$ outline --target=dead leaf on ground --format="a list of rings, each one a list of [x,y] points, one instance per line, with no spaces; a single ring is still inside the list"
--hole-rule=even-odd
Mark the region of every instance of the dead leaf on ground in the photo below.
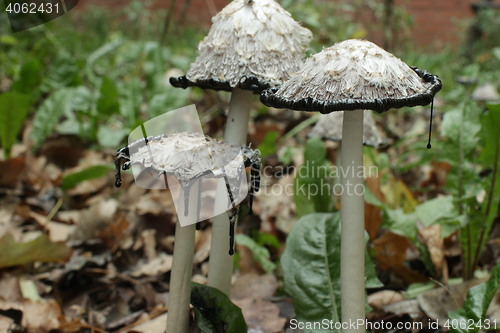
[[[259,297],[264,299],[272,297],[276,291],[278,287],[278,282],[275,276],[272,274],[259,275],[255,274],[246,274],[241,276],[237,279],[233,285],[231,292],[231,297],[234,299],[240,299],[252,297]]]
[[[148,276],[158,276],[162,274],[170,271],[172,267],[173,256],[169,255],[165,253],[160,253],[156,258],[144,262],[140,262],[136,267],[131,273],[131,276],[138,277],[143,275]]]
[[[382,309],[387,313],[392,313],[396,315],[408,315],[414,319],[416,319],[421,316],[421,310],[419,306],[419,302],[414,299],[409,300],[404,300],[400,302],[393,303],[386,306]]]
[[[72,250],[63,243],[59,242],[51,242],[47,235],[42,234],[37,238],[33,240],[25,242],[17,242],[9,232],[0,239],[0,252],[2,255],[0,258],[0,268],[29,264],[36,261],[47,262],[59,262],[68,260],[71,255]]]
[[[418,224],[418,232],[421,239],[422,239],[428,250],[438,278],[444,283],[446,283],[448,279],[448,267],[445,258],[445,254],[443,238],[441,236],[441,226],[438,224],[434,224],[427,227],[419,226]]]
[[[249,329],[257,329],[262,331],[265,333],[273,333],[282,332],[287,320],[280,316],[280,309],[276,304],[263,300],[259,297],[255,298],[250,296],[249,298],[237,299],[233,300],[234,304],[240,307],[246,322]]]
[[[373,244],[375,259],[379,269],[383,271],[387,271],[402,279],[407,283],[411,283],[427,281],[427,278],[418,272],[405,265],[405,261],[407,260],[407,252],[411,246],[410,241],[405,237],[386,231],[379,237],[374,240]]]
[[[262,182],[260,191],[256,195],[257,200],[254,212],[260,216],[262,221],[261,231],[265,232],[269,232],[273,230],[273,223],[281,231],[287,234],[291,231],[295,221],[294,214],[295,205],[293,201],[293,184],[295,179],[293,175],[284,175],[280,178],[279,178],[277,183],[269,183]]]
[[[22,175],[24,171],[25,165],[25,161],[24,157],[15,157],[17,158],[12,158],[4,161],[0,161],[0,170],[2,171],[0,174],[0,187],[11,188],[15,188]]]
[[[152,319],[148,319],[148,315],[144,315],[140,320],[138,325],[129,327],[125,330],[121,330],[118,332],[136,333],[164,333],[166,329],[167,317],[167,313],[166,313]]]
[[[1,299],[5,301],[18,301],[22,299],[21,291],[19,285],[19,278],[11,275],[5,274],[0,280]]]
[[[373,293],[368,296],[368,303],[372,308],[376,310],[381,309],[387,305],[403,301],[405,297],[401,293],[391,290],[383,290]]]
[[[87,241],[91,238],[95,237],[98,232],[106,227],[114,221],[113,217],[118,208],[118,202],[113,199],[107,199],[109,200],[99,202],[87,209],[81,211],[79,219],[76,222],[76,227],[74,232],[71,236],[71,240],[78,243]]]
[[[369,235],[370,239],[374,239],[377,235],[379,231],[380,226],[382,222],[381,212],[379,208],[371,204],[365,203],[365,208],[364,212],[365,222],[365,228]],[[379,201],[383,202],[384,196],[380,189],[380,179],[377,177],[369,177],[365,179],[365,183],[367,187],[375,196]]]
[[[486,280],[487,279],[478,279],[452,286],[447,286],[434,289],[425,292],[418,295],[417,298],[419,305],[426,314],[433,320],[437,320],[441,323],[444,323],[448,318],[448,312],[459,308],[463,305],[468,289]]]
[[[54,329],[58,329],[60,326],[60,319],[62,316],[61,310],[58,304],[53,300],[49,299],[44,301],[36,301],[26,300],[14,302],[11,302],[0,300],[0,309],[6,311],[11,309],[21,311],[22,313],[22,318],[21,327],[32,333],[44,333]]]

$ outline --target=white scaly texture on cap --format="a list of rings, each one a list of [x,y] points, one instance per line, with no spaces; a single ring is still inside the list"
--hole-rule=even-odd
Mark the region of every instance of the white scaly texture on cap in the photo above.
[[[371,42],[364,40],[347,40],[336,44],[308,58],[301,69],[279,88],[276,95],[295,100],[311,97],[323,101],[331,101],[343,99],[366,100],[385,98],[402,98],[416,94],[424,93],[430,84],[423,81],[411,68],[398,58]]]
[[[321,115],[318,121],[309,134],[310,137],[319,137],[325,140],[342,141],[342,128],[344,111],[337,112],[333,112],[325,115]],[[384,141],[378,131],[371,110],[364,110],[363,125],[363,144],[368,146],[377,147],[383,144]]]
[[[305,47],[312,38],[312,33],[294,20],[289,13],[273,0],[234,0],[212,19],[213,24],[208,34],[198,47],[199,56],[191,66],[186,76],[191,81],[215,79],[225,82],[229,82],[231,87],[236,87],[242,77],[254,76],[261,82],[277,85],[288,79],[290,74],[296,72],[303,62]]]
[[[213,172],[207,176],[221,177],[223,170],[229,179],[239,179],[243,165],[243,158],[240,154],[240,147],[236,147],[205,136],[199,133],[183,132],[169,135],[156,139],[152,139],[130,156],[130,160],[131,164],[139,164],[146,168],[152,168],[160,172],[164,172],[174,176],[182,183],[189,182],[197,178],[210,171]]]

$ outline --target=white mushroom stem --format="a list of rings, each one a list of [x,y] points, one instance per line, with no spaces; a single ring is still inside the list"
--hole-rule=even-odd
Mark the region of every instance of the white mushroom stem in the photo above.
[[[341,298],[342,322],[356,322],[360,319],[365,319],[365,278],[364,269],[365,265],[364,256],[365,251],[364,228],[364,189],[362,168],[363,164],[363,110],[344,111],[341,159],[341,169],[343,189],[341,196]],[[344,329],[343,333],[365,333],[365,328],[360,325],[353,329]]]
[[[208,277],[208,285],[216,288],[228,295],[230,294],[233,263],[233,257],[229,255],[229,219],[227,214],[223,213],[213,218]],[[232,92],[226,126],[224,136],[224,142],[238,146],[245,145],[247,136],[251,102],[252,102],[252,91],[235,88]],[[218,187],[218,193],[226,193],[226,188]],[[225,196],[223,195],[217,195],[217,199]],[[219,203],[225,205],[227,202]]]
[[[169,291],[167,326],[167,332],[172,333],[187,333],[189,328],[189,323],[191,283],[193,265],[195,234],[195,223],[182,227],[178,220],[176,225],[174,249]],[[190,192],[188,208],[189,212],[194,212],[198,210],[199,190],[198,184],[194,184]],[[181,208],[180,214],[184,213],[184,207]],[[197,214],[191,214],[195,219]],[[184,203],[186,201],[180,200]]]

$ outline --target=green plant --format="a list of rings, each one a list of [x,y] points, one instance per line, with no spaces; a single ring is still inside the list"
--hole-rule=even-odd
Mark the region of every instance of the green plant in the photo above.
[[[202,333],[237,332],[247,332],[247,327],[240,308],[233,304],[226,294],[215,288],[195,283],[192,283],[191,303],[195,310],[196,319],[197,325]]]
[[[449,319],[445,324],[445,327],[449,329],[453,333],[473,333],[483,329],[487,331],[499,329],[494,326],[500,324],[495,320],[486,319],[486,313],[490,304],[498,290],[500,290],[500,265],[497,265],[492,271],[488,281],[475,286],[468,290],[466,299],[462,308],[452,311],[448,313]]]
[[[281,266],[283,270],[285,291],[293,297],[297,319],[302,322],[320,322],[324,320],[331,320],[335,323],[341,323],[340,266],[340,259],[341,225],[339,212],[333,213],[314,213],[305,215],[297,221],[287,238],[286,249],[281,259]],[[367,254],[365,261],[365,288],[377,288],[382,286],[376,275],[375,267]],[[337,331],[332,328],[323,330],[310,329],[305,332],[328,332]]]

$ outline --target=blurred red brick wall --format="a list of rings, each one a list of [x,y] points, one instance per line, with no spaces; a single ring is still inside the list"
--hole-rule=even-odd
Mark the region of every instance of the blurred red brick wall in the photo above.
[[[466,23],[463,19],[473,17],[473,12],[471,8],[471,4],[479,0],[394,0],[398,6],[405,6],[413,22],[413,27],[411,32],[414,45],[420,48],[438,50],[448,46],[455,46],[464,39],[467,27]],[[191,23],[200,23],[210,25],[210,18],[227,4],[229,0],[192,0],[186,16],[186,20]],[[82,5],[91,4],[103,4],[111,6],[122,6],[131,0],[81,0]],[[171,0],[155,0],[155,6],[166,8],[170,6]],[[186,0],[177,0],[176,5],[177,16],[181,12]],[[372,34],[367,37],[377,42],[380,42],[381,37]],[[333,0],[336,1],[349,1],[347,0]],[[331,0],[318,0],[321,1],[333,1]]]

